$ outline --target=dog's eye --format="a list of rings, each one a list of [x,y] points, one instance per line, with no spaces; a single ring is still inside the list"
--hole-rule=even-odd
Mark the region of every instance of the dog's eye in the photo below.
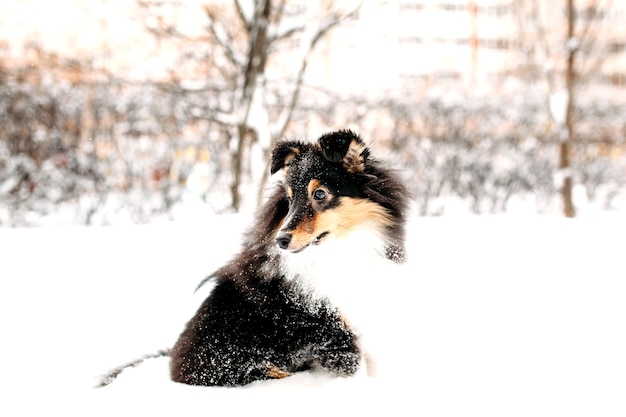
[[[320,201],[324,200],[327,196],[327,192],[325,190],[321,189],[316,189],[313,193],[313,197],[316,201]]]

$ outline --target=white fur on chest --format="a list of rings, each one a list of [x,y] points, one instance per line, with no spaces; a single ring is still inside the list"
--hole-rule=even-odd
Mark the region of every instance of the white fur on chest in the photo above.
[[[282,267],[287,277],[295,281],[310,297],[313,304],[317,301],[327,300],[338,309],[344,319],[358,336],[360,345],[368,360],[368,374],[376,373],[371,368],[377,366],[370,362],[377,357],[378,345],[389,340],[389,321],[394,319],[388,315],[393,314],[386,307],[390,302],[384,298],[392,296],[390,289],[397,280],[401,267],[384,258],[384,243],[378,234],[365,231],[350,234],[348,238],[328,239],[315,246],[311,246],[299,253],[281,253]]]

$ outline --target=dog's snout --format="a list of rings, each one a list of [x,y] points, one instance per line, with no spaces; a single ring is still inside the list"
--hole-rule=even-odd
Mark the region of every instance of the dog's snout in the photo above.
[[[282,249],[287,249],[292,239],[292,233],[282,232],[277,235],[277,236],[275,240],[278,246]]]

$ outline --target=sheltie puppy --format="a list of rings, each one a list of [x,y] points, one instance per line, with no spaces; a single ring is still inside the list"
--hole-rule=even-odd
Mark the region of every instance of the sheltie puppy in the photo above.
[[[404,232],[407,191],[395,175],[370,155],[370,151],[358,135],[346,129],[321,136],[315,144],[298,141],[279,142],[272,153],[271,174],[281,179],[257,214],[255,222],[246,234],[240,253],[206,280],[214,282],[214,288],[184,330],[170,352],[170,370],[173,381],[196,385],[240,386],[259,380],[282,378],[303,370],[321,370],[334,375],[347,376],[355,374],[365,361],[357,323],[350,301],[360,298],[359,285],[366,282],[382,281],[388,278],[376,275],[378,269],[368,267],[374,259],[383,263],[400,263],[405,259]],[[375,310],[374,300],[362,300],[356,306],[370,303]]]

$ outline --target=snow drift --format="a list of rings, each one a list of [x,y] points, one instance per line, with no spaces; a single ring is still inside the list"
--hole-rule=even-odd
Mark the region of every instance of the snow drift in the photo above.
[[[606,215],[568,220],[547,216],[519,216],[418,218],[409,226],[409,261],[400,277],[381,277],[378,297],[361,300],[382,322],[378,353],[392,370],[376,380],[363,374],[350,378],[334,378],[323,374],[303,373],[281,380],[256,383],[242,388],[207,388],[175,384],[168,379],[168,359],[154,359],[126,371],[109,387],[94,389],[100,375],[125,362],[172,345],[205,294],[192,294],[197,283],[238,249],[243,221],[240,216],[220,216],[201,223],[180,222],[148,226],[85,228],[0,229],[0,304],[3,334],[0,388],[3,399],[0,406],[1,415],[244,415],[326,415],[383,413],[387,415],[623,415],[626,410],[626,303],[626,287],[621,240],[626,222],[622,217]],[[358,288],[352,288],[355,298],[362,295]]]

